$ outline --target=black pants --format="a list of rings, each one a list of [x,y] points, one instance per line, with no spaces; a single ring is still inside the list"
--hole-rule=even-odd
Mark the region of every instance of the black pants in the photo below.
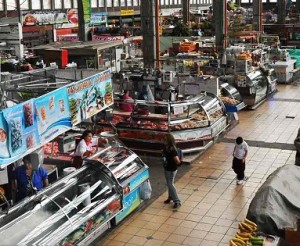
[[[234,171],[237,175],[237,179],[239,180],[243,180],[245,176],[244,174],[245,168],[245,162],[242,161],[244,160],[239,159],[235,157],[234,157],[232,165],[232,167]]]

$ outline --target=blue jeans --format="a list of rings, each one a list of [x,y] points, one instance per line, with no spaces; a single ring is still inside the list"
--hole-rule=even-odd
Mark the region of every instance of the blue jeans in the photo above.
[[[177,169],[176,171],[166,171],[165,169],[165,174],[166,182],[168,189],[168,199],[172,200],[175,203],[180,202],[180,200],[177,193],[174,183],[175,177],[177,173]]]

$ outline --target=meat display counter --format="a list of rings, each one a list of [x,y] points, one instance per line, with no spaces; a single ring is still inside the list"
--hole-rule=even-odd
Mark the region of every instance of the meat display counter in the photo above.
[[[274,79],[273,79],[260,70],[256,70],[252,72],[245,75],[237,75],[235,80],[234,85],[241,95],[245,104],[250,108],[254,108],[257,106],[266,99],[269,94],[275,91]]]
[[[120,145],[110,146],[104,151],[101,151],[88,158],[100,162],[108,168],[122,189],[123,198],[122,202],[123,206],[122,210],[115,218],[113,222],[118,223],[124,219],[128,215],[141,204],[142,200],[140,196],[140,186],[149,179],[149,174],[148,167],[134,152],[127,148],[123,146]]]
[[[32,196],[26,198],[16,205],[0,216],[0,228],[1,244],[8,245],[86,245],[90,243],[95,235],[109,228],[109,221],[117,215],[122,210],[122,190],[109,170],[103,165],[95,161],[89,161],[89,163],[76,171],[66,176],[43,190]]]
[[[31,196],[26,198],[0,215],[0,228],[1,244],[8,245],[60,245],[64,246],[79,245],[89,245],[105,231],[109,228],[122,220],[141,204],[140,186],[149,179],[149,175],[148,168],[136,154],[125,147],[122,147],[118,140],[114,140],[114,146],[110,145],[100,150],[95,154],[84,161],[83,167],[63,177],[51,185]]]
[[[185,153],[204,150],[211,144],[213,139],[224,130],[227,126],[226,112],[225,107],[221,100],[213,94],[209,93],[203,93],[189,100],[171,102],[157,101],[153,102],[149,102],[141,100],[128,100],[125,102],[134,104],[134,110],[130,112],[119,111],[118,104],[125,103],[116,101],[113,116],[112,122],[118,130],[119,137],[124,144],[135,151],[139,151],[155,153],[160,153],[163,148],[163,141],[165,134],[170,133],[174,136],[177,144]],[[102,120],[99,124],[103,126],[108,126],[107,122]]]
[[[224,83],[220,85],[221,99],[225,106],[227,112],[237,112],[241,110],[246,107],[246,104],[244,103],[242,98],[240,94],[236,88],[232,86],[227,83]]]

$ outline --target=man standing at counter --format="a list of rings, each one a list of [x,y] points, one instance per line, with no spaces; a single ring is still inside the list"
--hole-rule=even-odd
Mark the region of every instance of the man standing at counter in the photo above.
[[[48,186],[49,182],[48,181],[48,175],[46,171],[43,167],[39,165],[37,169],[34,169],[29,155],[23,158],[24,165],[18,167],[14,170],[13,175],[12,190],[14,191],[16,199],[17,202],[23,199],[28,196],[32,195],[43,188]]]

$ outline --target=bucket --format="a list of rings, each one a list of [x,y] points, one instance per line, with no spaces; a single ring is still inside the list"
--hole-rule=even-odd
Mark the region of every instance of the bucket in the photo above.
[[[74,167],[66,167],[68,168],[64,168],[63,171],[63,176],[66,176],[75,171],[76,171],[76,168]]]

